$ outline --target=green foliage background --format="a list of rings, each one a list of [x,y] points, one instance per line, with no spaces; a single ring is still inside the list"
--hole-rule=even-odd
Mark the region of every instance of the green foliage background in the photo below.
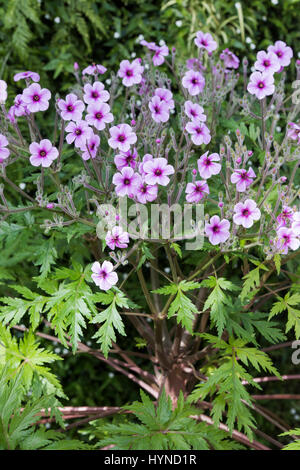
[[[41,84],[63,94],[73,83],[73,64],[76,60],[82,68],[93,62],[116,68],[120,60],[130,57],[132,53],[142,54],[142,49],[136,40],[141,33],[146,40],[158,42],[162,38],[169,47],[175,46],[181,58],[188,58],[195,32],[199,30],[209,31],[217,38],[222,48],[229,47],[241,58],[246,55],[252,61],[258,51],[280,38],[293,48],[296,55],[300,48],[300,30],[298,22],[299,0],[281,0],[275,5],[270,1],[255,0],[238,2],[234,1],[197,0],[143,1],[62,0],[0,0],[0,78],[9,82],[9,97],[12,98],[19,88],[13,81],[13,76],[17,71],[28,70],[37,71],[41,76]],[[120,406],[138,399],[137,388],[129,386],[128,380],[120,375],[113,375],[112,371],[95,359],[84,355],[76,356],[59,345],[53,345],[54,353],[62,354],[65,360],[55,363],[51,369],[62,379],[63,392],[70,398],[69,405],[105,406],[108,401],[111,406]],[[14,244],[10,243],[10,251],[5,248],[5,226],[1,226],[2,259],[1,265],[7,268],[22,266],[22,272],[16,272],[17,281],[21,284],[38,275],[37,248],[43,249],[46,241],[41,234],[34,234],[33,220],[23,218],[26,229],[19,233],[17,225],[9,236],[16,239],[16,246],[25,246],[27,251],[15,250]],[[54,249],[53,256],[69,266],[70,255],[73,251],[72,239],[66,248],[64,233]],[[291,407],[300,415],[300,406],[296,403],[272,402],[271,409],[289,421],[293,416],[289,415]],[[283,363],[286,374],[292,368],[289,349],[274,352],[273,356],[279,369]],[[86,253],[86,245],[77,238],[75,258],[84,264],[90,261],[90,253]],[[120,346],[130,349],[134,343],[139,344],[139,338],[120,338]],[[5,284],[1,288],[1,295],[14,295]],[[143,306],[144,301],[139,291],[132,296]],[[276,384],[276,393],[284,393],[284,384]],[[265,393],[272,393],[272,383],[265,387]],[[136,286],[133,282],[128,288],[136,291]],[[89,329],[85,335],[85,340],[89,342]],[[40,341],[49,348],[49,342]],[[295,393],[297,393],[297,384],[295,380]]]

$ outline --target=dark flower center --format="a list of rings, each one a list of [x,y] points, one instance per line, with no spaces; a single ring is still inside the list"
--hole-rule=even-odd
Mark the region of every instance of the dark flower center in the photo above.
[[[76,129],[75,132],[76,135],[78,136],[82,134],[82,130],[80,129]]]
[[[250,216],[249,215],[249,210],[246,208],[242,210],[242,215],[246,217]]]
[[[95,115],[96,118],[98,119],[102,119],[103,118],[103,114],[101,112],[97,112]]]
[[[264,82],[259,82],[258,85],[259,88],[262,89],[266,86],[265,85]]]
[[[277,51],[276,53],[278,57],[282,57],[283,53],[281,51]]]
[[[72,112],[74,109],[75,108],[71,105],[68,105],[67,108],[68,111]]]
[[[143,193],[146,193],[146,187],[144,186],[139,190]]]
[[[124,142],[125,140],[125,136],[122,134],[118,136],[118,141],[120,142]]]
[[[240,176],[242,180],[246,180],[247,178],[247,174],[248,173],[244,172],[240,174]]]
[[[107,277],[107,273],[105,271],[101,271],[99,275],[101,277],[104,279]]]
[[[124,180],[124,185],[129,185],[130,183],[130,179],[126,178]]]
[[[195,130],[197,134],[202,134],[202,130],[201,127],[197,127]]]
[[[41,152],[40,150],[40,155],[41,157],[45,157],[46,155],[46,153],[43,149]]]
[[[200,186],[196,186],[194,190],[196,193],[201,193],[202,192],[202,188]]]
[[[157,113],[161,112],[160,111],[160,109],[157,105],[155,106],[154,107],[154,111]]]
[[[194,85],[198,84],[198,79],[197,78],[193,78],[191,81],[193,85],[194,83]]]
[[[133,71],[131,70],[127,70],[126,72],[126,76],[129,77],[133,76]]]
[[[161,169],[156,169],[154,173],[156,176],[161,176],[162,172]]]
[[[204,163],[205,163],[206,166],[210,166],[212,162],[211,163],[210,159],[207,158]]]
[[[131,155],[129,156],[127,156],[126,159],[126,163],[130,164],[131,163],[133,159]]]
[[[92,97],[94,98],[98,98],[99,96],[98,92],[97,91],[93,91],[91,94]]]
[[[37,102],[38,101],[40,100],[40,96],[36,94],[36,95],[33,96],[33,100]]]
[[[95,143],[92,143],[89,148],[91,148],[89,149],[93,151],[95,147]]]
[[[213,233],[219,233],[220,229],[221,228],[217,225],[214,225],[212,228]]]
[[[269,67],[270,65],[270,61],[269,60],[265,60],[263,63],[263,64],[265,67]]]
[[[196,116],[196,114],[195,110],[192,109],[190,112],[190,113],[192,116]]]
[[[201,42],[202,45],[206,47],[208,45],[206,40],[202,39]]]

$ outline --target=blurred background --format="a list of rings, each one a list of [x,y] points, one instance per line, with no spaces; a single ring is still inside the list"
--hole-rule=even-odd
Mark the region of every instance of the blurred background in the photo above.
[[[56,91],[67,90],[73,81],[72,74],[74,61],[78,62],[82,68],[93,61],[108,66],[117,64],[120,60],[140,55],[142,51],[139,42],[142,35],[146,40],[158,42],[163,39],[169,47],[175,46],[183,59],[187,57],[194,46],[193,41],[196,31],[201,30],[212,33],[217,38],[221,48],[229,47],[241,58],[246,55],[250,59],[254,59],[256,52],[280,38],[293,48],[295,52],[300,51],[300,39],[299,16],[300,0],[254,0],[237,2],[233,0],[147,0],[128,0],[114,1],[92,0],[0,0],[0,78],[12,83],[13,74],[18,71],[31,70],[40,72],[43,86],[55,87]]]

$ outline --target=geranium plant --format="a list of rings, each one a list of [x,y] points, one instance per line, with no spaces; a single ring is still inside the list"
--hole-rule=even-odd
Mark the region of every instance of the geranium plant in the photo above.
[[[287,336],[296,341],[300,335],[299,251],[300,241],[299,182],[300,142],[298,93],[289,81],[299,79],[300,67],[291,68],[293,50],[281,40],[258,53],[254,65],[240,59],[228,49],[218,52],[218,43],[209,33],[197,32],[194,57],[182,64],[174,49],[143,40],[146,56],[122,61],[113,72],[93,63],[82,71],[74,64],[75,86],[64,96],[56,96],[40,84],[37,72],[20,72],[14,78],[25,86],[9,108],[6,83],[1,80],[0,191],[2,274],[5,294],[1,299],[0,357],[9,383],[15,376],[26,392],[54,396],[53,408],[67,419],[84,416],[83,423],[94,422],[89,431],[97,440],[96,447],[107,446],[124,449],[235,449],[243,446],[261,450],[284,445],[276,436],[283,430],[280,418],[256,404],[263,396],[264,382],[286,380],[300,377],[287,375],[284,369],[276,367],[266,351],[280,349]],[[60,343],[74,352],[92,355],[141,388],[141,401],[122,407],[91,408],[61,407],[58,400],[65,397],[58,379],[44,364],[61,358],[37,346],[38,337]],[[0,429],[1,447],[9,446],[11,428]],[[272,436],[257,427],[257,418],[271,422]],[[54,113],[53,130],[43,123],[43,113]],[[113,425],[103,418],[117,413],[120,417]],[[86,330],[93,331],[91,345],[86,344]],[[24,338],[17,342],[14,331],[24,332]],[[40,267],[34,272],[28,268],[29,264]],[[280,321],[272,318],[285,311]],[[44,422],[50,419],[43,408]]]

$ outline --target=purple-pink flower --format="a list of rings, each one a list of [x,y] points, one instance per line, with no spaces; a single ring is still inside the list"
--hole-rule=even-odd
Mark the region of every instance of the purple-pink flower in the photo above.
[[[93,75],[104,74],[107,70],[105,67],[99,64],[93,64],[83,69],[82,74],[85,75]]]
[[[117,273],[113,271],[113,267],[112,263],[108,261],[104,261],[101,266],[99,262],[94,262],[91,268],[93,273],[91,276],[96,285],[100,287],[100,289],[106,291],[110,289],[114,285],[118,282],[118,277]]]
[[[230,222],[226,219],[224,219],[220,220],[220,216],[214,215],[215,216],[211,217],[210,221],[205,223],[205,232],[208,237],[210,242],[212,245],[216,245],[222,243],[223,243],[229,238],[230,234],[229,230],[230,226]]]
[[[136,193],[137,187],[140,183],[141,179],[140,175],[134,172],[134,170],[130,167],[125,167],[118,173],[114,174],[112,182],[116,186],[115,190],[118,196],[134,196]]]
[[[255,69],[261,72],[268,72],[272,74],[279,71],[281,66],[279,60],[277,56],[274,52],[259,51],[257,54],[257,60],[254,65]]]
[[[169,108],[168,104],[164,101],[163,101],[159,98],[161,97],[154,95],[148,105],[151,112],[151,115],[154,121],[158,123],[161,122],[167,122],[169,118]]]
[[[256,202],[250,199],[245,200],[247,201],[237,203],[234,207],[234,211],[233,220],[236,225],[241,225],[245,228],[249,228],[254,225],[254,221],[259,220],[261,216],[261,212],[257,206]]]
[[[204,88],[205,84],[205,80],[201,73],[197,71],[193,70],[188,70],[185,74],[182,79],[182,83],[183,87],[187,88],[190,95],[195,96],[202,92]]]
[[[14,101],[14,105],[11,108],[12,113],[13,111],[14,116],[21,117],[19,116],[24,116],[29,112],[23,100],[23,95],[19,94],[15,97]]]
[[[114,162],[116,166],[119,171],[126,167],[130,167],[134,169],[136,166],[136,160],[138,156],[136,148],[132,148],[134,149],[130,149],[126,152],[121,152],[114,157]]]
[[[287,136],[293,140],[297,140],[297,143],[300,144],[300,126],[293,122],[290,122],[288,123],[289,127],[287,132]]]
[[[30,71],[26,71],[24,72],[20,72],[14,75],[14,81],[16,82],[22,79],[26,79],[30,78],[33,82],[39,82],[40,78],[39,74],[35,72]]]
[[[67,143],[70,144],[74,142],[75,147],[82,148],[84,145],[86,141],[91,135],[93,131],[92,130],[85,121],[84,122],[83,120],[76,123],[72,121],[71,120],[66,128],[67,135],[66,138]]]
[[[203,107],[198,104],[191,101],[186,101],[184,105],[185,114],[192,120],[194,120],[204,122],[206,121],[206,116],[205,116]]]
[[[298,236],[300,236],[300,212],[298,211],[294,213],[292,217],[292,229],[294,233]]]
[[[167,159],[159,157],[161,158],[154,158],[150,160],[143,164],[143,170],[145,173],[145,181],[147,184],[154,185],[158,184],[164,186],[168,185],[170,180],[168,176],[175,173],[174,167],[168,163]]]
[[[72,120],[76,122],[80,120],[81,120],[83,111],[85,107],[83,102],[80,100],[78,98],[74,93],[71,93],[66,96],[65,100],[61,99],[58,100],[58,106],[61,111],[61,116],[63,120]]]
[[[293,250],[294,251],[298,249],[300,245],[300,240],[297,236],[293,229],[294,228],[281,227],[277,232],[277,241],[276,246],[283,254],[287,254],[289,248]]]
[[[143,179],[137,187],[136,194],[136,198],[139,203],[146,204],[147,202],[151,202],[155,200],[157,198],[158,192],[158,186],[156,185],[150,185],[146,183]]]
[[[80,148],[83,152],[82,157],[83,160],[88,160],[91,158],[95,158],[100,144],[100,138],[97,134],[92,133]]]
[[[211,138],[210,132],[207,126],[203,123],[196,120],[187,123],[185,128],[190,135],[191,133],[191,138],[192,142],[196,145],[208,144],[210,142]]]
[[[202,47],[210,53],[217,49],[217,45],[216,41],[214,41],[210,33],[205,33],[201,31],[196,32],[196,37],[194,41],[197,47],[201,49]]]
[[[237,69],[239,66],[239,58],[232,52],[227,48],[220,53],[220,59],[223,60],[225,68],[232,68]]]
[[[287,46],[285,42],[281,41],[276,41],[274,45],[270,45],[267,50],[276,54],[278,58],[281,67],[285,67],[289,65],[293,56],[293,51],[291,47]]]
[[[0,80],[0,103],[5,103],[5,102],[7,98],[7,84],[4,80]]]
[[[155,90],[154,95],[159,97],[161,101],[164,101],[167,105],[169,109],[174,109],[175,105],[174,104],[173,96],[172,92],[168,89],[164,88],[158,88],[156,89]]]
[[[165,57],[169,55],[169,50],[167,46],[166,45],[158,46],[155,45],[155,52],[152,58],[153,63],[155,66],[159,66],[163,64],[165,60]]]
[[[129,150],[130,146],[136,143],[137,139],[136,135],[128,124],[120,124],[109,129],[111,138],[107,140],[110,147],[114,149],[118,148],[121,151],[126,152]]]
[[[48,109],[49,105],[49,101],[51,97],[51,93],[48,89],[44,88],[42,89],[38,83],[33,83],[27,88],[23,90],[22,99],[28,110],[32,113],[40,111],[44,111]]]
[[[234,172],[231,176],[231,183],[236,184],[236,188],[238,192],[245,192],[246,190],[251,184],[256,176],[256,175],[251,166],[248,170],[244,169],[236,169]]]
[[[45,167],[49,167],[52,163],[58,156],[58,151],[56,147],[52,146],[51,140],[46,139],[42,139],[39,143],[35,142],[31,143],[29,147],[29,150],[31,154],[30,158],[30,162],[34,167],[40,166]]]
[[[220,173],[221,169],[221,164],[219,163],[215,163],[220,161],[220,157],[217,153],[213,153],[209,155],[209,152],[207,151],[197,160],[197,164],[199,173],[202,178],[206,180],[210,178],[212,175],[216,175]]]
[[[87,113],[85,120],[89,123],[87,124],[94,126],[98,130],[103,130],[106,124],[111,122],[115,119],[110,111],[110,106],[106,103],[98,102],[94,102],[96,103],[89,104],[87,109]]]
[[[268,96],[273,94],[275,90],[274,82],[274,78],[272,74],[267,72],[253,72],[250,77],[250,81],[248,84],[247,89],[249,93],[256,96],[260,100]]]
[[[93,83],[93,85],[89,84],[89,83],[84,85],[84,94],[83,98],[85,102],[85,103],[90,104],[100,101],[101,102],[106,102],[109,100],[110,96],[109,92],[105,90],[104,84],[98,81],[97,81]]]
[[[4,162],[3,161],[9,157],[10,153],[9,149],[5,148],[9,145],[9,143],[6,137],[2,134],[0,134],[0,163]]]
[[[142,81],[142,74],[144,70],[144,68],[141,64],[141,60],[142,59],[138,58],[131,62],[127,60],[122,60],[120,64],[120,67],[118,73],[118,77],[122,78],[122,82],[124,86],[129,87],[133,85],[138,84]]]
[[[204,194],[209,194],[209,188],[206,181],[195,181],[195,182],[187,184],[185,192],[186,192],[186,200],[189,202],[193,203],[197,203],[206,195]]]
[[[115,248],[126,248],[128,247],[129,239],[129,235],[127,232],[123,231],[122,227],[118,226],[116,226],[112,228],[112,230],[107,232],[106,238],[105,238],[107,246],[108,246],[113,250],[115,250]]]

